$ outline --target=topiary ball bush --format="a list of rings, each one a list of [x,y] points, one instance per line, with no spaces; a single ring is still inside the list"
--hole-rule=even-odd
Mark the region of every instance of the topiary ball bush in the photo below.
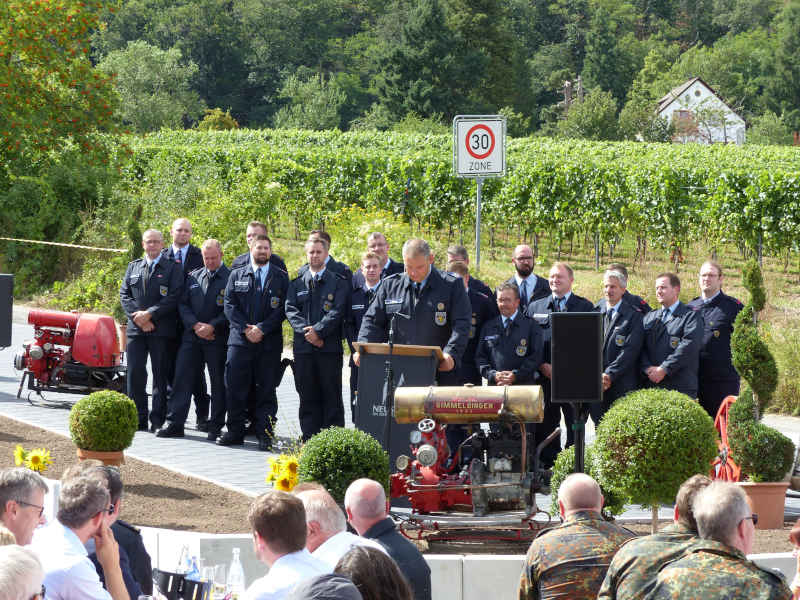
[[[138,413],[134,402],[122,393],[108,390],[94,392],[82,398],[75,403],[70,411],[69,420],[70,433],[73,441],[79,449],[104,452],[121,451],[129,447],[137,430],[138,424]]]
[[[564,479],[575,471],[575,447],[569,447],[562,450],[558,455],[554,463],[550,485],[551,489],[551,515],[559,515],[557,492]],[[604,487],[598,479],[593,445],[586,445],[584,453],[584,462],[585,472],[596,480],[600,485],[604,500],[603,513],[606,518],[621,514],[624,510],[624,501],[618,494]]]
[[[634,392],[617,401],[605,415],[597,429],[596,440],[593,447],[597,478],[601,485],[630,503],[651,507],[672,503],[681,484],[692,475],[709,473],[711,462],[717,454],[717,434],[710,417],[699,404],[680,392],[661,389],[646,389]]]
[[[355,480],[361,478],[373,479],[383,485],[388,495],[389,471],[389,457],[377,440],[361,430],[338,427],[329,427],[311,437],[302,448],[298,466],[299,482],[315,482],[324,486],[337,502],[342,503],[347,487]]]

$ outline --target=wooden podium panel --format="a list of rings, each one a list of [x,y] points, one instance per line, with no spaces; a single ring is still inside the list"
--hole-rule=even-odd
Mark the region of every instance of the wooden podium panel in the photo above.
[[[410,454],[409,433],[416,428],[416,424],[399,425],[391,418],[389,449],[384,446],[384,432],[386,413],[383,404],[383,396],[386,360],[388,359],[389,345],[384,343],[357,343],[353,346],[361,353],[358,382],[358,400],[354,422],[357,428],[369,433],[379,441],[390,454],[390,471],[394,470],[395,459],[401,454]],[[419,346],[394,344],[392,358],[395,387],[414,387],[429,386],[435,384],[437,368],[442,355],[441,348],[434,346]]]

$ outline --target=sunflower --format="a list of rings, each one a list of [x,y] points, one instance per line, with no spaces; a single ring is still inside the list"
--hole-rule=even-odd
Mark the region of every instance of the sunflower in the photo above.
[[[268,460],[268,471],[266,479],[267,482],[274,482],[278,477],[281,470],[281,463],[280,459],[270,457]]]
[[[14,458],[16,466],[22,466],[25,462],[27,455],[26,451],[24,449],[21,445],[17,445],[14,452]]]
[[[291,455],[287,457],[284,465],[284,469],[291,473],[296,478],[298,471],[298,461],[297,456]]]
[[[49,465],[53,463],[49,451],[43,448],[38,448],[30,451],[26,457],[25,466],[34,471],[41,472],[46,471]]]
[[[290,492],[294,486],[294,485],[290,477],[286,476],[281,476],[283,477],[278,478],[275,484],[275,488],[281,491]]]

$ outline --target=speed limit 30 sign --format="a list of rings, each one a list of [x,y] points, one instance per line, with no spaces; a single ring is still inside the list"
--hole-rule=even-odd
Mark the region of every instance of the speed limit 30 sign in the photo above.
[[[505,172],[505,134],[506,126],[505,117],[497,115],[487,116],[479,116],[461,115],[456,117],[453,122],[453,130],[454,146],[453,161],[455,174],[460,177],[474,177],[478,178],[503,176]]]

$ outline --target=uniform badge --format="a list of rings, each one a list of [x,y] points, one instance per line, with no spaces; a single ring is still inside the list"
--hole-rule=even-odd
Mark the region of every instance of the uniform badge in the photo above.
[[[327,301],[323,303],[323,310],[326,311],[326,312],[331,310],[332,306],[331,302]]]
[[[680,337],[670,337],[670,345],[673,349],[677,348],[678,345],[680,341]]]
[[[521,357],[526,355],[526,353],[527,349],[525,345],[520,345],[516,347],[516,354]]]
[[[278,308],[280,302],[280,298],[276,296],[272,296],[270,300],[270,305],[272,309],[274,309]]]
[[[216,299],[216,302],[217,306],[223,306],[224,304],[224,290],[221,290]]]
[[[327,297],[329,301],[332,301],[334,299],[334,295],[331,293],[329,293]]]
[[[248,292],[250,285],[248,280],[235,280],[234,283],[234,291],[239,292]]]
[[[626,340],[626,336],[618,335],[617,335],[615,339],[615,342],[618,347],[620,347],[624,345]]]
[[[446,308],[445,307],[444,303],[441,303],[441,302],[437,304],[437,309],[438,311],[442,311]]]
[[[163,297],[167,296],[168,292],[168,286],[162,286],[159,286],[160,295]]]
[[[447,311],[440,311],[435,313],[434,322],[435,320],[436,325],[441,326],[445,325],[447,318]],[[443,307],[442,303],[439,305]]]
[[[709,321],[708,324],[711,328],[713,326],[713,322],[711,321]]]
[[[527,339],[524,338],[520,340],[519,344],[524,347],[525,346],[527,345]]]
[[[720,337],[720,331],[718,330],[714,330],[713,334],[715,338],[716,337]]]

